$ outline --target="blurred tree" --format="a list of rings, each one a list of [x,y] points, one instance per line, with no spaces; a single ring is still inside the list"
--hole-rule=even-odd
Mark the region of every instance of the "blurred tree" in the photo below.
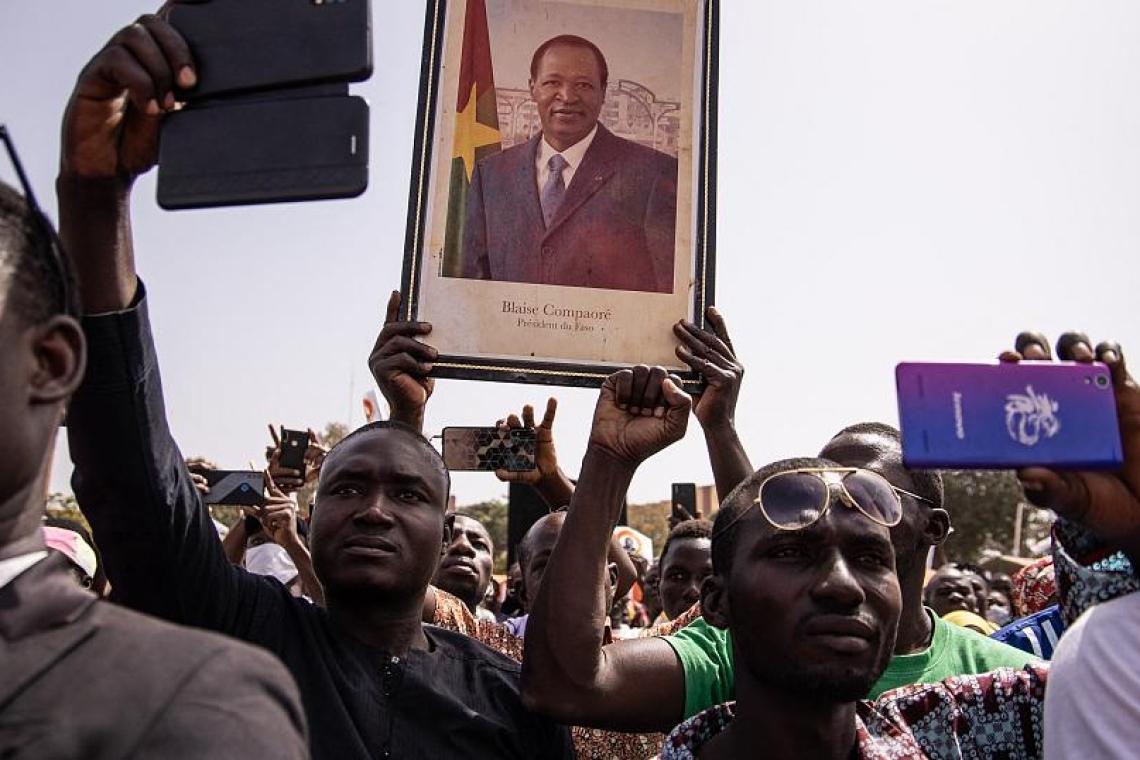
[[[630,527],[652,538],[654,553],[659,556],[669,532],[669,525],[668,520],[671,510],[671,502],[661,502],[642,504],[632,504],[628,506],[627,516]]]
[[[955,470],[942,472],[946,491],[945,505],[950,515],[953,531],[943,546],[949,561],[976,562],[984,550],[995,550],[1003,554],[1010,554],[1013,548],[1014,530],[1018,503],[1024,503],[1022,543],[1018,553],[1025,555],[1027,545],[1038,540],[1047,533],[1051,523],[1047,511],[1038,509],[1026,502],[1022,489],[1014,474],[1009,471],[963,471]]]
[[[80,523],[90,532],[90,525],[79,509],[76,499],[72,494],[52,493],[48,497],[45,508],[46,516],[56,518],[68,519]]]
[[[494,544],[494,561],[493,572],[504,575],[507,571],[506,563],[507,557],[508,525],[508,504],[499,498],[474,504],[457,507],[456,513],[470,517],[480,522],[487,530]]]
[[[318,437],[322,444],[330,448],[340,442],[349,432],[346,424],[334,421],[326,423],[323,433],[318,433]]]

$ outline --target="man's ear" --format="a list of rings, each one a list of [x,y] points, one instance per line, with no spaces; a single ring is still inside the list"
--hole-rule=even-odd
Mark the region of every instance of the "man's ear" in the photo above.
[[[443,535],[440,553],[441,558],[445,554],[450,546],[454,523],[455,514],[453,513],[445,516],[443,528]]]
[[[701,590],[701,602],[703,617],[712,626],[723,629],[727,629],[731,615],[725,579],[718,575],[711,575],[704,580]]]
[[[949,535],[951,523],[949,514],[945,509],[939,508],[934,508],[929,511],[929,516],[926,522],[923,535],[925,541],[931,545],[938,545],[944,542]]]
[[[86,359],[86,345],[82,329],[76,320],[70,316],[58,315],[31,329],[31,347],[36,364],[31,378],[30,399],[33,403],[52,404],[64,401],[77,389],[83,378]]]

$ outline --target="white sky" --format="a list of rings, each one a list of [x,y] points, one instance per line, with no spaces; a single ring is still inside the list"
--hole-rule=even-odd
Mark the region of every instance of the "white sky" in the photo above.
[[[726,315],[748,372],[737,422],[755,464],[815,452],[836,429],[858,420],[896,421],[893,368],[899,360],[987,360],[1027,326],[1054,334],[1075,327],[1140,351],[1136,295],[1140,279],[1140,4],[1124,0],[938,0],[838,2],[726,0],[722,14],[717,303]],[[358,396],[372,384],[365,364],[390,290],[400,277],[425,2],[375,1],[375,76],[356,90],[372,103],[371,187],[359,200],[167,214],[155,206],[153,175],[137,184],[134,208],[138,260],[149,289],[171,425],[184,452],[209,456],[225,467],[241,468],[264,451],[267,421],[320,428],[328,420],[362,421]],[[79,68],[113,32],[153,6],[137,0],[56,0],[50,3],[4,1],[0,9],[0,119],[8,122],[45,206],[51,203],[61,113]],[[578,471],[596,392],[440,380],[427,417],[429,433],[448,425],[480,425],[554,392],[562,403],[556,433],[565,468]],[[684,442],[648,462],[633,483],[634,501],[668,498],[670,482],[711,479],[696,420]],[[455,477],[460,504],[506,493],[490,474]],[[53,487],[65,490],[70,467],[61,445]],[[0,178],[12,182],[12,172],[0,161]]]

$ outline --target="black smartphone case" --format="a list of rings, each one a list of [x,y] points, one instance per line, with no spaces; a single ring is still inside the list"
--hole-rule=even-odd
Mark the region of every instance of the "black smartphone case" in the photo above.
[[[365,192],[368,182],[369,107],[362,98],[345,94],[307,97],[294,94],[288,97],[219,101],[188,107],[165,118],[162,130],[157,193],[158,204],[167,210],[353,197]]]
[[[298,470],[303,478],[306,470],[304,456],[308,446],[309,439],[307,431],[299,431],[283,429],[281,437],[281,452],[279,463],[281,467]]]
[[[208,3],[173,5],[168,20],[186,39],[195,60],[198,84],[190,90],[179,93],[179,99],[191,102],[219,95],[331,81],[347,82],[367,79],[372,71],[370,0],[212,0]]]

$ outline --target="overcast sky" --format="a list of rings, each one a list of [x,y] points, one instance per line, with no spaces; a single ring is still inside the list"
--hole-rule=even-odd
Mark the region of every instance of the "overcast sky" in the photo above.
[[[900,360],[989,360],[1026,326],[1054,334],[1075,327],[1140,352],[1137,294],[1140,270],[1140,4],[1123,0],[777,2],[727,0],[722,15],[717,298],[748,371],[737,422],[755,464],[814,452],[840,427],[861,420],[896,421],[893,367]],[[372,104],[371,185],[359,200],[225,210],[165,213],[154,202],[154,176],[142,179],[135,190],[134,215],[139,267],[148,287],[171,425],[183,450],[237,470],[263,454],[267,421],[318,428],[331,419],[361,424],[359,395],[372,386],[366,364],[389,290],[399,285],[424,17],[424,1],[375,4],[375,75],[355,90]],[[56,0],[49,4],[6,2],[0,12],[0,118],[9,124],[45,206],[51,203],[61,111],[80,67],[116,29],[152,7],[136,0]],[[449,425],[481,425],[552,392],[562,401],[556,432],[564,467],[577,473],[596,392],[441,380],[428,410],[428,433]],[[670,482],[711,480],[702,440],[694,420],[685,441],[647,463],[632,484],[635,502],[668,498]],[[491,475],[473,474],[454,478],[460,504],[506,493]],[[61,444],[52,483],[65,491],[70,462]],[[12,172],[0,161],[0,178],[12,182]]]

